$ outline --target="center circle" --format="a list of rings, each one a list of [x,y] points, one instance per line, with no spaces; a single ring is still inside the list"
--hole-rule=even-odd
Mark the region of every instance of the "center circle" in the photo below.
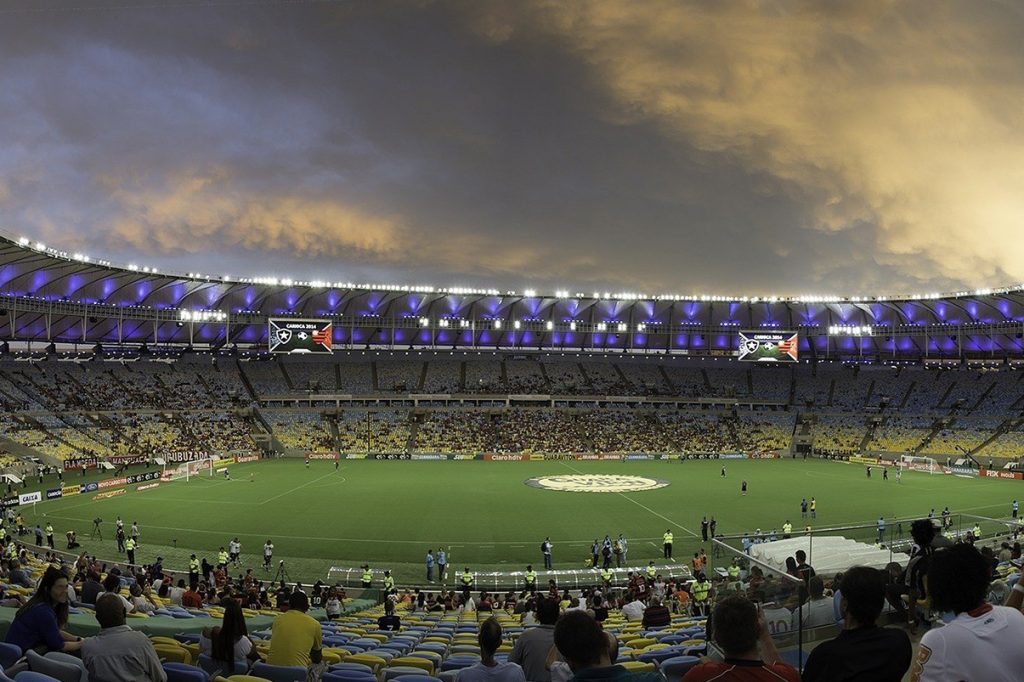
[[[526,485],[547,490],[567,492],[617,493],[634,492],[652,490],[669,486],[669,481],[660,479],[638,476],[595,474],[570,474],[566,475],[545,476],[532,478],[525,481]]]

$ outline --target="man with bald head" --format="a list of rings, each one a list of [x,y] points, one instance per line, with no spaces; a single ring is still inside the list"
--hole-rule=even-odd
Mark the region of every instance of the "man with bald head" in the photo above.
[[[117,594],[105,593],[98,598],[95,607],[95,616],[102,630],[96,635],[84,640],[81,651],[83,661],[91,677],[109,682],[166,682],[167,677],[151,641],[144,633],[134,631],[125,624],[126,610],[122,599]]]

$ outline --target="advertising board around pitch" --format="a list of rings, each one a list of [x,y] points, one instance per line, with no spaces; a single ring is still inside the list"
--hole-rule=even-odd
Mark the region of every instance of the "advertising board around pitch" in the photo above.
[[[269,328],[269,351],[273,353],[332,353],[332,338],[333,330],[331,321],[326,319],[276,319],[272,318],[268,320]]]

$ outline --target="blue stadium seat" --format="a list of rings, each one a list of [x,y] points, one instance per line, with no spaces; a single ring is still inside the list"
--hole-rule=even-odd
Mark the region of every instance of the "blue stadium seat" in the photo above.
[[[664,649],[646,652],[639,655],[636,659],[643,662],[653,662],[657,664],[663,661],[683,655],[683,648],[670,646]]]
[[[394,666],[396,667],[384,668],[383,671],[383,682],[389,682],[394,679],[401,676],[422,675],[423,671],[422,669],[409,666]]]
[[[21,650],[17,645],[4,642],[0,642],[0,669],[7,669],[23,656]]]
[[[329,666],[329,670],[335,672],[363,673],[367,675],[373,675],[373,669],[368,665],[357,663],[350,663],[342,662]]]
[[[251,672],[252,676],[266,679],[272,682],[305,682],[307,674],[307,668],[299,666],[277,666],[259,662],[254,665]]]
[[[700,658],[695,656],[678,656],[661,661],[660,668],[661,671],[669,682],[676,682],[681,679],[683,675],[693,667],[700,663]]]
[[[48,675],[62,682],[80,682],[83,678],[87,680],[89,675],[80,659],[74,658],[75,663],[64,660],[59,660],[55,657],[42,656],[29,649],[26,654],[30,670]]]
[[[209,655],[201,653],[198,658],[199,667],[211,676],[218,675],[224,675],[226,671],[223,663],[216,661]],[[247,663],[240,661],[236,661],[230,675],[237,675],[245,674],[248,668]]]
[[[395,682],[441,682],[440,678],[427,675],[420,674],[418,675],[406,675],[395,678]]]
[[[162,666],[167,676],[167,682],[208,682],[209,676],[202,669],[184,664],[178,663],[164,663]]]
[[[796,649],[793,649],[780,652],[780,656],[782,660],[801,671],[806,662],[808,656],[808,652],[800,652]]]
[[[32,671],[22,671],[14,677],[15,682],[60,682],[62,681],[48,675]]]
[[[440,671],[457,670],[479,663],[480,659],[470,657],[458,656],[453,656],[442,661]]]
[[[321,682],[378,682],[374,675],[361,673],[354,671],[340,670],[338,671],[329,671],[324,673],[321,678]]]

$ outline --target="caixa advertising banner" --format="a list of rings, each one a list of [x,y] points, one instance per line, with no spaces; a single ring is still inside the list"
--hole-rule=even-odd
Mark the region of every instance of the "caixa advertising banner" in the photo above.
[[[20,504],[23,505],[38,502],[42,500],[42,492],[38,491],[29,493],[20,494],[18,498]]]

